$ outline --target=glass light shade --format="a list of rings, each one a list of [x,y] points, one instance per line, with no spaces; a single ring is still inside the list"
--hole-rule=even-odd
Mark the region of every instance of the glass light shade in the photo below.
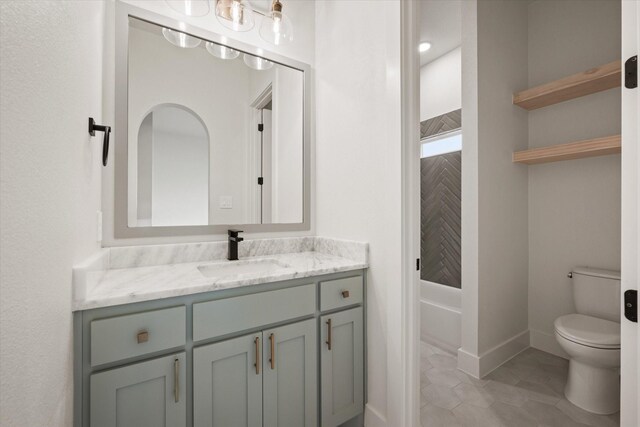
[[[194,48],[198,46],[202,41],[198,38],[194,37],[181,32],[165,28],[163,28],[162,32],[165,39],[174,45],[183,48]]]
[[[272,44],[277,45],[281,45],[289,43],[293,40],[293,26],[289,18],[281,12],[276,11],[272,11],[263,18],[260,28],[260,34],[263,39]]]
[[[174,10],[184,15],[198,17],[207,15],[210,11],[209,0],[165,0],[168,5]]]
[[[225,46],[210,42],[207,42],[205,46],[207,51],[212,55],[217,58],[224,59],[233,59],[237,58],[240,54],[240,52]]]
[[[223,26],[234,31],[248,31],[252,29],[255,23],[252,6],[248,0],[216,0],[216,6],[215,13],[218,20]]]
[[[272,68],[274,64],[270,61],[260,57],[255,56],[248,54],[244,54],[243,58],[246,65],[253,69],[258,70],[266,70]]]

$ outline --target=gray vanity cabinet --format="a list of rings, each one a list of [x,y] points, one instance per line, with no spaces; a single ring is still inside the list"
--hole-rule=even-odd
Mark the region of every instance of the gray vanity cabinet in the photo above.
[[[363,412],[364,398],[363,377],[364,373],[363,360],[363,311],[361,306],[352,309],[322,316],[321,321],[321,387],[322,427],[336,427]]]
[[[175,355],[164,357],[105,371],[91,375],[90,384],[91,388],[90,403],[91,427],[147,427],[166,426],[181,427],[186,426],[186,387],[185,352]]]
[[[317,423],[316,323],[314,319],[299,322],[194,349],[194,427],[315,427]]]
[[[262,361],[260,356],[262,333],[256,333],[193,349],[194,427],[262,427]]]
[[[75,312],[75,427],[319,427],[337,427],[349,420],[352,425],[362,425],[365,393],[364,368],[364,275],[362,271],[346,271],[333,274],[181,296]]]
[[[308,427],[315,427],[317,423],[317,324],[315,318],[304,321],[264,331],[263,354],[264,365],[263,382],[263,407],[264,427],[287,427],[291,426]]]

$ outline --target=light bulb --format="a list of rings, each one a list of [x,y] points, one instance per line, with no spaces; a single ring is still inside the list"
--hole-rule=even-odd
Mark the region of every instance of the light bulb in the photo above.
[[[163,28],[162,33],[166,40],[176,46],[183,48],[194,48],[198,46],[202,41],[198,38],[194,37],[181,32],[173,30],[167,28]]]
[[[216,9],[215,11],[218,21],[224,26],[235,31],[250,31],[255,25],[252,6],[248,0],[216,0]]]
[[[260,29],[260,34],[263,39],[272,44],[277,45],[282,45],[291,42],[293,39],[293,26],[289,18],[279,10],[273,10],[263,17]]]
[[[237,58],[240,54],[240,52],[223,45],[215,44],[217,43],[207,42],[205,46],[207,51],[212,55],[218,58],[223,59],[233,59]]]
[[[431,48],[431,43],[427,42],[423,42],[419,44],[419,52],[422,53],[426,52],[427,51]]]
[[[269,69],[273,67],[274,63],[266,59],[248,54],[244,53],[243,59],[246,65],[253,69],[258,70],[265,70]]]

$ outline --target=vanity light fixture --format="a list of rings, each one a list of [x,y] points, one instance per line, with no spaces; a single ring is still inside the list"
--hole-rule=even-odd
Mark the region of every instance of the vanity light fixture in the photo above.
[[[419,45],[419,52],[422,53],[426,52],[427,51],[431,48],[431,43],[427,42],[421,42]]]
[[[162,28],[162,33],[165,39],[174,45],[183,48],[194,48],[200,45],[201,41],[200,39],[175,30],[173,30],[166,28]]]
[[[273,67],[274,63],[266,59],[245,53],[243,59],[245,64],[251,68],[257,70],[267,70]]]
[[[166,3],[174,10],[178,12],[187,16],[199,17],[207,15],[210,11],[210,7],[209,0],[166,0]]]
[[[262,38],[268,42],[277,46],[291,42],[293,39],[293,26],[290,19],[282,12],[283,7],[280,0],[274,0],[271,7],[271,10],[268,14],[264,15],[259,31]]]
[[[265,13],[253,8],[249,0],[210,0],[215,2],[215,14],[218,21],[225,27],[234,31],[242,32],[251,30],[255,25],[254,13],[262,16],[259,33],[264,40],[274,45],[278,46],[290,43],[293,39],[293,25],[288,16],[283,13],[283,3],[279,0],[273,0],[269,12]],[[206,16],[210,11],[209,0],[164,0],[171,8],[187,16]]]
[[[218,20],[223,26],[232,30],[241,32],[251,30],[254,26],[253,8],[248,0],[216,0],[216,4],[215,13]]]
[[[212,55],[217,58],[224,59],[233,59],[237,58],[240,54],[240,52],[229,47],[210,42],[207,42],[205,45],[207,51]]]

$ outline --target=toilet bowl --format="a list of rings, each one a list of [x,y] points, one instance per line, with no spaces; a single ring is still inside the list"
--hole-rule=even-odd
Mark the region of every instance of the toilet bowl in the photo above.
[[[577,313],[560,316],[554,321],[555,336],[560,345],[570,357],[569,372],[565,392],[566,398],[575,405],[587,411],[598,414],[610,414],[619,411],[620,395],[620,273],[616,271],[579,267],[569,274],[573,281],[573,296]]]
[[[554,323],[556,339],[570,357],[570,361],[568,379],[565,388],[565,396],[573,404],[587,411],[598,414],[611,414],[619,411],[620,403],[620,324],[612,321],[582,314],[570,314],[557,318]]]

